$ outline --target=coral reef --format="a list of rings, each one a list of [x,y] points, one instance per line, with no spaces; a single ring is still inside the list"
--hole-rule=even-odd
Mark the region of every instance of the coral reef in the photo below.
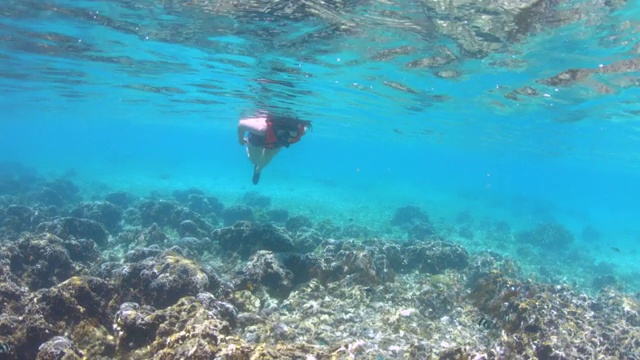
[[[285,225],[286,229],[292,232],[296,232],[302,228],[312,228],[313,224],[311,220],[310,219],[306,217],[301,215],[296,215],[298,216],[293,216],[288,218],[285,223]]]
[[[357,224],[350,223],[342,227],[338,232],[333,235],[343,238],[356,239],[365,239],[372,235],[372,231],[365,226]]]
[[[254,212],[252,208],[246,205],[235,205],[225,208],[222,213],[223,222],[225,226],[229,226],[234,224],[240,221],[254,221]]]
[[[436,236],[437,232],[434,226],[431,222],[427,214],[419,207],[410,205],[397,208],[393,217],[390,221],[390,225],[400,227],[406,231],[408,240],[428,240]]]
[[[409,206],[404,206],[397,209],[396,210],[393,217],[390,221],[391,225],[396,226],[401,226],[409,224],[413,222],[429,222],[429,216],[423,212],[421,208],[415,206],[407,205]]]
[[[141,306],[135,303],[123,303],[115,316],[114,328],[117,338],[117,349],[131,358],[186,359],[207,359],[214,358],[235,342],[229,338],[230,324],[235,324],[236,310],[234,306],[222,301],[216,300],[214,296],[208,293],[202,293],[195,296],[184,297],[171,306],[162,310]],[[241,354],[232,349],[231,354],[236,353],[236,359]],[[230,339],[232,344],[226,344]]]
[[[17,237],[21,232],[33,230],[34,224],[35,211],[28,207],[20,205],[10,205],[5,209],[3,214],[0,216],[3,232],[7,237]]]
[[[104,198],[105,201],[113,204],[120,207],[122,209],[126,209],[136,201],[137,197],[129,193],[125,192],[115,192],[107,194]]]
[[[90,219],[102,224],[108,231],[114,233],[118,232],[122,218],[122,210],[114,204],[104,201],[106,202],[91,202],[89,203],[85,202],[70,212],[72,216],[78,218]]]
[[[242,200],[244,204],[253,208],[268,208],[271,204],[271,198],[267,196],[261,194],[255,191],[251,191],[244,194]]]
[[[416,268],[421,272],[436,274],[440,273],[447,269],[452,269],[463,270],[468,264],[468,255],[465,249],[458,245],[445,242],[436,241],[432,242],[423,242],[405,247],[403,254],[404,261],[407,268]]]
[[[532,244],[539,247],[545,248],[558,249],[565,248],[573,242],[574,238],[573,234],[563,226],[560,224],[551,222],[553,223],[546,223],[537,225],[534,229],[518,233],[516,239],[521,242]]]
[[[34,290],[51,286],[83,272],[85,268],[98,258],[99,254],[95,247],[95,242],[88,240],[64,240],[50,233],[36,235],[30,234],[23,237],[15,243],[9,244],[3,249],[3,253],[7,255],[12,275],[20,278],[22,283],[26,284],[29,288]]]
[[[284,267],[277,255],[270,251],[261,250],[256,252],[249,258],[248,262],[242,270],[241,278],[236,288],[244,289],[245,288],[252,289],[258,284],[265,286],[267,290],[272,290],[276,297],[285,297],[290,292],[292,285],[293,273]]]
[[[42,180],[35,169],[26,166],[20,163],[14,162],[0,161],[0,194],[13,195],[21,195],[29,192],[33,186]]]
[[[93,220],[70,217],[62,217],[54,220],[40,223],[36,228],[36,232],[41,233],[49,233],[65,239],[86,239],[94,241],[97,245],[102,246],[106,245],[109,235],[103,225]]]
[[[181,191],[174,191],[173,196],[179,203],[185,206],[192,211],[203,216],[212,215],[210,214],[220,215],[225,206],[215,197],[206,195],[202,190],[192,188]]]
[[[44,182],[39,190],[33,196],[34,200],[38,203],[45,206],[63,206],[81,200],[79,193],[79,187],[69,180],[67,179],[59,178],[51,181]]]
[[[57,336],[42,344],[39,349],[36,360],[51,360],[66,359],[70,360],[75,359],[81,360],[84,354],[70,341],[66,338],[61,336]]]
[[[204,234],[210,233],[213,229],[213,225],[210,221],[214,220],[213,224],[218,224],[215,215],[210,216],[208,220],[204,219],[201,215],[185,207],[183,207],[171,201],[163,200],[143,200],[138,207],[139,215],[142,226],[150,226],[155,223],[161,228],[167,228],[175,230],[180,229],[181,224],[185,221],[190,221],[194,226],[196,232],[200,232]]]
[[[147,257],[135,263],[126,263],[111,271],[111,277],[125,300],[156,307],[165,307],[174,303],[182,297],[199,293],[206,290],[216,291],[216,283],[210,283],[208,273],[197,263],[169,250],[152,257]]]
[[[287,230],[272,224],[264,223],[252,223],[245,221],[240,222],[236,222],[233,226],[221,228],[214,230],[211,235],[212,240],[216,241],[224,251],[236,252],[246,257],[257,250],[269,250],[279,252],[290,252],[296,250],[292,237]]]
[[[283,209],[271,209],[267,211],[266,216],[268,221],[270,221],[280,223],[284,223],[288,220],[289,216],[289,212],[287,210]]]
[[[245,195],[242,205],[222,206],[217,199],[196,188],[174,192],[172,200],[159,197],[139,199],[126,193],[111,193],[103,201],[82,202],[77,188],[69,181],[57,181],[47,187],[55,194],[56,209],[35,204],[37,189],[25,196],[16,187],[12,196],[0,198],[0,359],[365,359],[580,359],[585,358],[640,359],[640,304],[636,295],[625,293],[616,268],[607,262],[591,263],[589,285],[599,291],[589,295],[572,285],[539,281],[511,257],[488,250],[469,251],[458,240],[482,237],[500,244],[513,242],[514,253],[535,257],[545,249],[569,249],[573,236],[561,224],[543,224],[515,235],[508,224],[476,221],[470,213],[460,213],[453,226],[435,228],[421,208],[410,206],[397,208],[388,234],[407,234],[407,239],[381,238],[376,230],[350,220],[342,227],[329,220],[307,217],[284,210],[266,210],[267,200],[256,194]],[[541,262],[536,277],[557,276],[557,265]],[[563,251],[575,261],[583,261],[584,255]],[[460,229],[470,232],[476,236],[461,236]],[[217,216],[221,216],[226,225],[218,227]],[[19,186],[8,180],[1,186]]]

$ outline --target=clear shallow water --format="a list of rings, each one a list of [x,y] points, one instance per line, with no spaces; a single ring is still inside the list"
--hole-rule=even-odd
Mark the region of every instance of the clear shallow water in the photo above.
[[[638,2],[601,3],[593,2],[546,3],[530,13],[519,3],[490,3],[484,7],[454,2],[446,7],[426,2],[227,2],[205,3],[104,1],[100,2],[42,1],[0,1],[0,152],[3,160],[21,162],[47,175],[58,176],[72,171],[89,195],[119,189],[143,193],[199,186],[232,203],[248,190],[258,190],[289,209],[342,222],[351,219],[381,230],[397,206],[411,204],[423,207],[431,216],[445,224],[462,211],[470,211],[475,218],[507,221],[516,229],[528,229],[543,221],[558,220],[575,234],[579,245],[595,262],[608,261],[625,274],[638,274],[640,174],[638,136]],[[251,167],[235,138],[237,118],[263,110],[295,113],[314,122],[314,130],[300,143],[283,152],[265,172],[258,188],[250,184]],[[603,234],[597,243],[581,243],[581,232],[589,225]],[[568,70],[581,70],[575,81],[550,81]],[[477,238],[471,247],[507,251]]]

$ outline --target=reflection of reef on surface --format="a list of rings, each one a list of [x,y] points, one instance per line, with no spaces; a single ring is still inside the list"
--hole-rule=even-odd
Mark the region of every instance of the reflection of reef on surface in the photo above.
[[[22,184],[20,190],[0,198],[0,343],[4,344],[1,359],[58,359],[63,353],[67,358],[196,359],[410,358],[414,359],[495,358],[571,359],[582,358],[638,359],[640,343],[640,305],[637,298],[621,291],[614,267],[602,262],[591,268],[594,296],[581,293],[573,286],[535,281],[513,259],[488,251],[469,252],[452,234],[468,234],[460,237],[475,242],[473,233],[513,246],[520,254],[538,259],[545,250],[572,256],[573,235],[559,223],[549,223],[515,234],[506,223],[481,224],[468,212],[460,213],[451,226],[433,223],[427,213],[415,206],[400,206],[386,223],[402,240],[377,238],[375,230],[359,224],[338,225],[326,219],[310,218],[284,210],[270,210],[270,200],[254,192],[242,197],[243,204],[224,204],[196,188],[173,193],[173,197],[140,198],[124,193],[110,193],[101,201],[81,202],[79,189],[69,181],[58,187],[49,187],[51,199],[64,199],[52,210],[38,200],[40,178],[33,177],[33,184]],[[550,263],[539,271],[552,274],[557,270]]]
[[[396,30],[410,30],[421,35],[426,40],[437,35],[454,40],[465,56],[482,57],[494,52],[505,51],[508,45],[542,29],[590,19],[594,21],[608,12],[616,10],[621,4],[617,3],[584,2],[575,5],[570,9],[548,1],[525,0],[521,1],[506,0],[483,2],[453,1],[446,0],[420,1],[411,4],[411,8],[403,9],[399,3],[397,11],[391,11],[386,3],[351,1],[279,1],[275,4],[266,0],[259,0],[239,2],[230,0],[213,2],[195,0],[194,5],[213,15],[234,17],[238,22],[249,22],[266,18],[285,23],[289,21],[300,21],[315,19],[327,24],[329,29],[322,27],[311,36],[305,33],[307,39],[320,40],[333,36],[347,36],[359,34],[359,30],[385,25]],[[410,46],[403,46],[379,51],[370,57],[374,60],[382,61],[417,52]],[[598,5],[603,11],[596,14],[590,9]],[[442,62],[435,58],[431,61],[415,60],[430,63]],[[367,11],[362,13],[364,7]]]

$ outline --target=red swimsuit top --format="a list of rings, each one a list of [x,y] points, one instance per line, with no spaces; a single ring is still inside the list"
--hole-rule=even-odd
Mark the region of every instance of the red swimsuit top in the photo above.
[[[281,142],[277,137],[272,121],[267,120],[267,126],[265,138],[264,147],[268,149],[272,149],[284,146]],[[288,143],[286,146],[298,142],[305,133],[305,129],[304,125],[298,125],[298,133],[296,137],[290,138],[288,139]]]

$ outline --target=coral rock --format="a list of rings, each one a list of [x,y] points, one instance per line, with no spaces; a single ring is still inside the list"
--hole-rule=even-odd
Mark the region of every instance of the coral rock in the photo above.
[[[465,268],[468,264],[469,260],[469,256],[466,250],[461,246],[444,242],[436,241],[430,242],[418,243],[403,249],[408,269],[417,269],[418,271],[435,274],[440,273],[447,269],[455,269],[460,270]]]
[[[57,360],[61,359],[68,360],[72,360],[76,359],[79,360],[84,358],[83,352],[78,349],[71,341],[64,337],[60,336],[56,336],[39,346],[39,351],[35,360]]]
[[[106,245],[109,236],[105,228],[99,223],[93,220],[87,219],[82,219],[71,217],[64,217],[48,222],[44,222],[38,225],[36,229],[37,232],[41,233],[45,232],[53,234],[64,239],[74,238],[77,239],[86,239],[93,240],[97,245],[101,246]]]
[[[398,226],[402,226],[410,223],[414,221],[429,222],[429,216],[423,212],[422,209],[416,206],[405,206],[397,208],[391,221],[391,225]]]
[[[272,293],[277,296],[286,296],[291,289],[292,285],[293,274],[287,269],[283,265],[277,255],[270,251],[259,251],[251,256],[247,264],[243,269],[243,273],[239,287],[244,289],[251,285],[254,286],[258,284],[262,284]]]
[[[106,202],[86,202],[81,204],[71,212],[71,215],[77,218],[84,218],[93,220],[100,223],[105,226],[107,230],[113,233],[118,231],[120,228],[120,223],[122,219],[122,210],[112,203],[104,201]]]
[[[243,256],[247,256],[257,250],[268,250],[278,252],[285,252],[296,251],[296,248],[288,232],[284,229],[271,224],[254,224],[247,222],[238,222],[232,226],[214,230],[210,237],[219,244],[224,250],[232,252],[238,252]]]
[[[92,241],[84,240],[64,240],[54,235],[48,234],[42,234],[22,237],[16,245],[12,245],[7,249],[13,274],[21,278],[30,288],[35,289],[52,286],[73,276],[81,273],[81,263],[88,264],[98,258],[98,254]]]
[[[136,263],[128,263],[113,271],[111,275],[115,277],[116,283],[122,294],[124,299],[160,308],[172,305],[182,297],[196,294],[210,288],[209,277],[199,264],[192,260],[184,258],[170,251],[154,257],[145,259]],[[218,286],[218,282],[211,282],[211,286]]]
[[[236,205],[229,207],[225,208],[222,212],[223,222],[225,226],[229,226],[234,224],[240,221],[253,221],[255,217],[252,208],[246,205]]]

